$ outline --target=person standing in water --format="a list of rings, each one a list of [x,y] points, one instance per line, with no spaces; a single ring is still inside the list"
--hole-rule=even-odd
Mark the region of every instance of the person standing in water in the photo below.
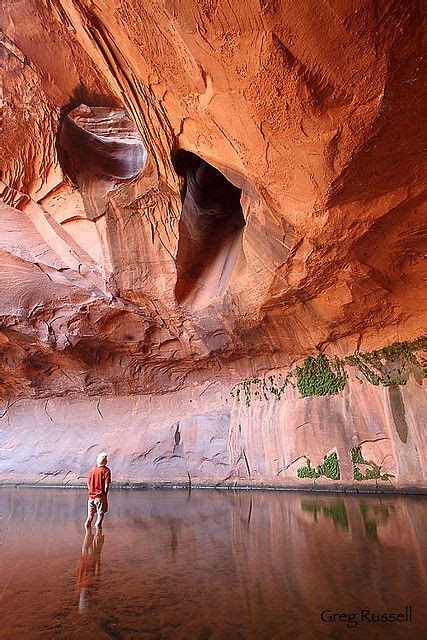
[[[100,452],[97,457],[97,465],[90,470],[87,484],[89,492],[88,505],[88,516],[85,522],[85,527],[90,527],[95,513],[97,513],[97,519],[95,525],[96,528],[101,528],[105,514],[108,510],[108,502],[107,497],[111,482],[111,470],[106,466],[108,461],[106,452]]]

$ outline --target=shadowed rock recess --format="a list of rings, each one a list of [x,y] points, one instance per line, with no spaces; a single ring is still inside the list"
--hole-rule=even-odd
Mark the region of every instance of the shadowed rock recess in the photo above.
[[[134,485],[139,483],[419,491],[426,489],[424,376],[426,363],[424,276],[425,189],[423,163],[422,13],[418,1],[302,3],[159,1],[20,0],[6,5],[2,46],[4,109],[0,227],[0,483],[81,484],[98,448],[108,450],[115,482]]]
[[[216,169],[192,153],[180,151],[175,162],[176,169],[184,179],[182,194],[183,206],[179,226],[179,239],[176,259],[177,279],[175,291],[177,301],[181,302],[195,295],[196,290],[200,296],[204,294],[201,304],[207,305],[212,297],[224,293],[234,267],[241,244],[241,232],[245,222],[240,201],[241,190],[234,186]]]

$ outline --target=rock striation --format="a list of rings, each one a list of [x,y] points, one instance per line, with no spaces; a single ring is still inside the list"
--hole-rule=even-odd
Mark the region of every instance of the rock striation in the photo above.
[[[299,386],[289,385],[280,397],[257,398],[251,406],[229,393],[236,385],[287,373],[311,356],[325,355],[330,362],[400,344],[406,365],[405,345],[413,345],[425,332],[423,240],[425,213],[423,158],[422,12],[419,2],[346,3],[240,2],[113,0],[16,0],[5,7],[2,46],[5,104],[0,223],[0,475],[2,481],[79,482],[98,445],[115,453],[116,478],[123,482],[185,482],[287,486],[359,486],[418,489],[426,486],[425,462],[422,342],[403,377],[389,373],[400,366],[391,352],[380,353],[368,377],[353,368],[333,391],[303,395]]]

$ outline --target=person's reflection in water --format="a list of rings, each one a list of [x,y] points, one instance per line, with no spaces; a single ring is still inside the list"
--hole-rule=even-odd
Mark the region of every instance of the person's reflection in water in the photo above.
[[[76,587],[78,598],[79,613],[84,613],[89,609],[91,600],[97,588],[100,579],[101,571],[101,553],[104,542],[104,536],[101,530],[97,529],[94,535],[91,529],[88,529],[85,535],[80,559],[77,567],[76,578]]]

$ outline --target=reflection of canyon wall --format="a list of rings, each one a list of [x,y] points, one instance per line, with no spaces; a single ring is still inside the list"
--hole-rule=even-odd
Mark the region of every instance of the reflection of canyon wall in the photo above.
[[[346,627],[323,625],[319,619],[322,609],[349,612],[367,608],[377,611],[402,611],[406,603],[414,606],[413,624],[381,626],[381,632],[391,638],[423,637],[423,588],[426,578],[426,559],[423,550],[425,536],[420,524],[425,509],[421,499],[389,499],[298,495],[291,493],[167,492],[113,492],[102,552],[102,578],[94,587],[84,617],[75,602],[74,575],[58,584],[57,578],[76,566],[84,533],[80,526],[85,496],[79,492],[1,490],[0,509],[9,523],[3,546],[2,571],[8,585],[2,605],[2,627],[16,629],[16,619],[11,613],[15,595],[23,589],[30,590],[34,597],[23,601],[19,619],[20,638],[34,637],[41,625],[52,619],[57,637],[78,638],[83,634],[91,638],[99,626],[125,635],[140,634],[143,628],[155,637],[184,639],[206,637],[210,629],[213,637],[279,639],[286,637],[305,638],[349,638]],[[372,638],[375,627],[358,627],[357,638]],[[14,572],[17,560],[23,561],[19,572]],[[31,522],[31,531],[22,524]]]
[[[289,365],[315,352],[349,354],[419,337],[426,325],[422,291],[423,174],[421,164],[423,91],[420,80],[422,23],[419,2],[354,3],[232,2],[109,0],[100,5],[84,0],[18,0],[5,7],[3,54],[5,101],[2,201],[0,213],[0,334],[1,464],[7,480],[49,473],[79,475],[95,446],[108,446],[122,461],[117,474],[129,480],[181,480],[188,472],[202,480],[250,475],[251,480],[288,483],[296,470],[278,472],[296,457],[306,455],[314,466],[336,448],[349,482],[348,449],[368,439],[362,455],[396,477],[396,483],[418,485],[424,469],[420,390],[413,380],[401,399],[380,389],[369,389],[357,381],[339,397],[307,400],[292,397],[282,405],[229,409],[228,390],[236,381]],[[178,452],[192,442],[183,460],[172,445],[177,421],[187,420]],[[65,459],[76,461],[66,470]],[[63,452],[53,453],[61,441]]]

